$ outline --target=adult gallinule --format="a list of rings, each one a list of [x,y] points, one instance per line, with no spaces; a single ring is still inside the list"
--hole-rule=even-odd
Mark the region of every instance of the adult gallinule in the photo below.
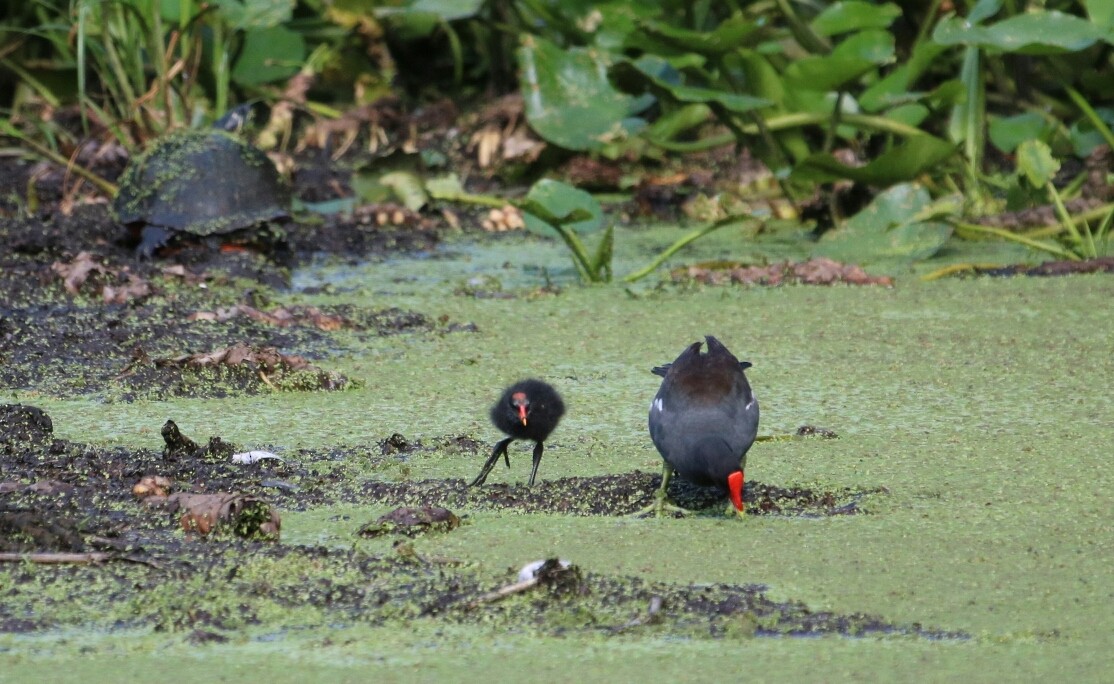
[[[536,379],[527,379],[516,383],[505,390],[490,412],[490,417],[493,424],[508,436],[496,444],[491,455],[480,472],[470,486],[482,485],[501,454],[509,467],[508,445],[515,439],[534,440],[533,463],[528,485],[533,486],[543,452],[543,442],[557,426],[565,411],[565,406],[559,394],[551,385]]]
[[[650,437],[665,461],[660,489],[655,494],[655,502],[648,510],[660,515],[665,509],[682,510],[668,503],[667,490],[673,472],[697,484],[718,486],[728,493],[734,510],[740,515],[744,514],[743,494],[746,453],[755,440],[759,418],[759,406],[743,371],[752,364],[740,361],[713,336],[706,336],[707,353],[701,353],[701,342],[692,343],[673,363],[654,368],[652,372],[665,378],[649,409]]]

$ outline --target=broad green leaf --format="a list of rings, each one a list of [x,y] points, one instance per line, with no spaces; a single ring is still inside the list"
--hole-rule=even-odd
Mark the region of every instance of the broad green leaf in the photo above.
[[[220,16],[234,29],[270,28],[288,22],[292,17],[295,4],[294,0],[213,0],[212,4],[219,8]]]
[[[1102,40],[1110,41],[1110,37],[1105,29],[1076,16],[1054,11],[1025,13],[1008,18],[990,26],[976,26],[956,16],[947,17],[939,22],[933,33],[933,40],[942,45],[975,45],[979,47],[1028,54],[1058,54],[1083,50]]]
[[[901,15],[901,10],[897,5],[890,3],[878,4],[856,0],[849,0],[844,2],[835,2],[824,9],[811,23],[813,31],[820,35],[830,36],[867,29],[880,29],[889,27],[895,19]]]
[[[1051,150],[1047,144],[1039,140],[1028,140],[1021,143],[1017,149],[1017,171],[1024,176],[1033,187],[1040,188],[1048,184],[1059,170],[1061,164],[1052,155]]]
[[[893,61],[895,52],[895,40],[892,34],[887,31],[879,30],[867,30],[856,34],[839,43],[829,56],[837,58],[858,58],[882,65]]]
[[[367,204],[376,204],[391,201],[393,194],[391,188],[381,182],[381,173],[366,170],[358,171],[352,175],[350,182],[352,189],[361,202]]]
[[[842,42],[828,55],[813,56],[794,61],[785,70],[785,79],[792,88],[825,91],[837,89],[871,71],[877,66],[893,61],[894,55],[894,40],[892,35],[885,31],[868,30],[855,35]]]
[[[421,179],[417,174],[406,171],[394,171],[382,175],[379,180],[381,184],[391,189],[395,197],[399,201],[412,211],[418,211],[428,203],[429,197]]]
[[[1096,148],[1106,144],[1105,138],[1101,132],[1093,126],[1091,122],[1084,118],[1072,124],[1069,130],[1069,135],[1075,154],[1080,157],[1088,157]],[[1114,109],[1106,107],[1096,107],[1095,112],[1108,128],[1114,128]]]
[[[635,98],[617,91],[607,80],[610,57],[607,53],[580,48],[563,49],[541,38],[527,35],[517,53],[522,81],[526,116],[532,128],[544,139],[567,149],[586,150],[599,148],[605,140],[629,136],[645,126],[645,121],[632,117],[653,103],[650,96]]]
[[[930,111],[926,106],[920,103],[910,103],[895,107],[886,111],[885,116],[890,119],[903,123],[912,127],[917,127],[929,117]]]
[[[735,113],[743,113],[771,105],[770,101],[760,98],[707,87],[689,86],[680,83],[681,75],[673,66],[664,60],[654,56],[645,56],[633,61],[626,61],[615,64],[608,73],[617,86],[628,92],[638,92],[648,90],[659,99],[688,103],[716,103]]]
[[[388,12],[393,10],[408,13],[421,13],[432,14],[444,21],[453,21],[461,19],[474,17],[484,4],[484,0],[414,0],[399,8],[384,8],[380,11]]]
[[[1114,23],[1114,3],[1109,0],[1084,0],[1083,3],[1092,22],[1100,26],[1111,27]]]
[[[781,76],[771,64],[767,57],[754,51],[744,49],[738,56],[738,60],[745,75],[748,91],[757,96],[762,97],[774,103],[779,103],[783,101],[785,93],[786,85]]]
[[[713,116],[710,109],[706,104],[701,103],[697,104],[686,104],[662,115],[647,128],[643,135],[649,140],[656,142],[667,142],[675,139],[680,135],[707,122]]]
[[[978,0],[975,5],[968,13],[967,21],[973,24],[976,24],[995,15],[1001,8],[1003,0]]]
[[[676,85],[667,89],[678,101],[690,103],[717,103],[729,110],[738,113],[743,113],[767,106],[771,103],[764,99],[710,88]]]
[[[843,85],[860,77],[876,68],[876,64],[869,60],[854,57],[848,58],[838,58],[830,56],[804,58],[794,62],[787,67],[784,74],[786,85],[791,89],[804,89],[820,91],[828,91],[837,89]]]
[[[375,16],[390,21],[392,32],[396,38],[411,40],[427,37],[444,23],[474,17],[483,5],[482,0],[413,0],[407,4],[396,6],[375,6],[374,11]]]
[[[562,0],[560,7],[561,14],[571,19],[585,37],[589,37],[591,44],[597,47],[618,53],[622,52],[632,35],[640,32],[640,22],[654,17],[661,13],[657,3],[643,2],[599,2],[595,0]]]
[[[935,254],[951,236],[952,228],[946,223],[935,221],[917,221],[916,217],[930,206],[931,198],[924,188],[915,184],[901,184],[893,187],[880,194],[871,204],[846,222],[843,227],[825,234],[813,249],[814,254],[849,263],[867,264],[893,260],[912,261],[928,258]]]
[[[1023,141],[1039,139],[1047,141],[1056,131],[1057,127],[1045,117],[1033,112],[1029,112],[1009,117],[996,117],[991,120],[988,127],[989,140],[1000,150],[1007,153],[1012,153]]]
[[[957,146],[933,136],[924,135],[910,138],[863,166],[855,167],[845,165],[837,161],[832,155],[825,153],[814,154],[799,164],[794,170],[791,177],[795,180],[809,180],[817,182],[828,182],[840,179],[846,179],[877,186],[885,186],[911,180],[953,156]]]
[[[909,59],[886,76],[869,87],[859,98],[860,103],[865,111],[876,112],[898,103],[910,99],[909,89],[947,47],[930,41],[925,41],[916,45]]]
[[[553,225],[563,225],[578,233],[588,233],[599,229],[602,224],[602,209],[598,201],[589,193],[559,181],[544,179],[534,184],[523,200],[519,203],[527,229],[532,232],[550,237],[559,237]]]
[[[651,21],[641,22],[641,28],[650,39],[658,41],[675,50],[690,52],[716,57],[750,45],[752,36],[759,30],[758,25],[740,15],[736,14],[724,21],[711,32],[695,31],[668,24]]]
[[[433,198],[440,199],[455,199],[464,196],[468,194],[465,190],[458,176],[454,173],[439,177],[426,180],[426,189]]]
[[[243,47],[231,74],[232,80],[239,85],[257,85],[283,80],[297,73],[305,57],[306,45],[303,36],[283,26],[275,26],[270,28],[250,29],[245,32]]]

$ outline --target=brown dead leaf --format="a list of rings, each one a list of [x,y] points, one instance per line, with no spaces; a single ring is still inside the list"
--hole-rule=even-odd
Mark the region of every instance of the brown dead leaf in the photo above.
[[[502,141],[499,126],[489,125],[477,131],[471,136],[468,147],[468,151],[474,151],[480,168],[487,168],[491,166]]]
[[[619,189],[623,175],[623,167],[619,163],[609,160],[596,158],[586,155],[578,155],[568,160],[561,170],[569,183],[579,188],[598,189]]]
[[[205,536],[218,531],[226,531],[243,538],[277,540],[281,530],[281,519],[279,513],[262,499],[236,492],[209,494],[182,493],[171,494],[169,497],[151,496],[144,500],[151,508],[164,509],[178,516],[178,521],[185,532]]]
[[[107,275],[114,272],[97,262],[90,252],[82,251],[70,262],[55,261],[50,267],[53,272],[63,279],[63,284],[66,291],[72,295],[76,295],[82,286],[92,275],[99,274]]]
[[[102,291],[103,301],[108,304],[121,304],[146,297],[153,293],[149,282],[132,274],[127,274],[126,282],[122,285],[117,287],[105,285]]]
[[[137,484],[133,486],[132,492],[135,497],[141,499],[153,496],[166,497],[172,485],[172,480],[163,476],[144,476]]]
[[[502,148],[502,155],[503,161],[529,164],[535,162],[548,145],[536,136],[531,128],[521,123],[512,133],[503,139]]]
[[[310,325],[328,333],[343,329],[354,329],[359,327],[355,322],[338,314],[328,314],[313,306],[301,306],[281,307],[266,312],[247,305],[236,305],[231,307],[220,308],[213,312],[203,311],[196,312],[187,317],[188,321],[226,321],[242,315],[263,323],[279,327],[289,327],[297,325]]]
[[[829,285],[839,283],[858,285],[872,285],[893,286],[893,279],[887,276],[871,276],[858,265],[844,264],[827,258],[819,257],[807,261],[794,263],[788,262],[757,266],[727,265],[715,264],[710,266],[694,265],[673,270],[672,275],[674,282],[693,281],[711,285],[734,284],[752,284],[774,286],[786,283],[817,285]]]
[[[25,490],[34,494],[47,495],[51,495],[68,493],[74,491],[74,485],[56,480],[40,480],[28,486]]]
[[[165,366],[174,365],[200,368],[221,365],[235,366],[246,363],[252,363],[271,373],[279,368],[294,370],[309,368],[310,364],[302,357],[294,355],[283,355],[275,347],[257,347],[238,342],[233,346],[200,353],[184,355],[167,359],[155,359],[156,366]]]
[[[63,286],[69,294],[76,295],[88,282],[100,288],[100,293],[105,303],[120,304],[149,296],[152,291],[149,281],[129,272],[128,268],[114,269],[98,262],[90,252],[82,251],[69,262],[55,261],[51,266],[51,270],[63,280]],[[99,283],[98,281],[118,281],[118,284]]]
[[[272,389],[311,390],[338,390],[349,386],[349,380],[338,373],[326,371],[309,363],[303,356],[281,354],[275,347],[258,347],[238,342],[233,346],[200,353],[183,355],[171,358],[154,359],[156,367],[209,368],[217,366],[246,366],[255,371],[261,381]],[[278,386],[285,377],[290,378],[286,385]],[[285,376],[288,372],[295,375]]]

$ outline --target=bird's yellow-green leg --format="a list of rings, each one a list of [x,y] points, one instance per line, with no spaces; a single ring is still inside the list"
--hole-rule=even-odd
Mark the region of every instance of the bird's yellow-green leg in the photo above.
[[[746,511],[745,506],[741,510],[736,508],[733,503],[729,502],[727,505],[725,512],[725,515],[729,517],[737,517],[741,519],[746,519]]]
[[[643,517],[651,513],[656,517],[662,517],[667,513],[678,513],[686,515],[691,512],[674,504],[668,497],[667,490],[674,470],[667,462],[663,468],[661,487],[653,495],[654,501],[649,505],[630,514],[633,517]]]

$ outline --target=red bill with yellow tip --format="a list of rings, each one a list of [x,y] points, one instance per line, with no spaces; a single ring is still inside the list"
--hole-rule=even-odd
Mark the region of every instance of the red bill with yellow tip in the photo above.
[[[730,474],[727,479],[730,498],[736,509],[741,512],[745,511],[743,501],[744,474],[741,470]]]

